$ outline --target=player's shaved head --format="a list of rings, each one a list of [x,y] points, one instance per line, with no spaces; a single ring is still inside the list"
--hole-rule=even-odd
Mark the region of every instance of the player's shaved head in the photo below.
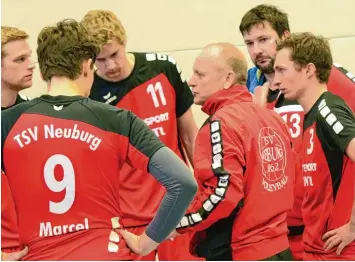
[[[207,58],[212,60],[219,65],[221,70],[227,69],[233,71],[236,76],[234,83],[239,83],[245,85],[246,81],[247,73],[247,63],[244,55],[241,50],[230,43],[220,42],[222,43],[216,43],[210,44],[203,48],[199,56],[200,57]]]

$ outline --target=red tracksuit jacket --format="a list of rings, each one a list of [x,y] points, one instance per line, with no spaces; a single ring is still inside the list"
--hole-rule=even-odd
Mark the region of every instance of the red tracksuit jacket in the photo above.
[[[293,152],[287,126],[277,113],[254,104],[246,86],[236,85],[226,90],[221,90],[209,98],[201,109],[210,116],[201,129],[197,137],[194,156],[195,176],[199,185],[199,191],[188,211],[179,224],[177,231],[181,233],[192,230],[201,231],[196,233],[191,247],[193,252],[206,255],[211,257],[215,253],[229,252],[232,260],[257,260],[266,258],[276,254],[288,248],[286,213],[292,208],[293,202],[294,171]]]

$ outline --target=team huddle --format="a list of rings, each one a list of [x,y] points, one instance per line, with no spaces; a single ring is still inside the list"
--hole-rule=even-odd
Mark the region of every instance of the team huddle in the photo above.
[[[328,40],[308,32],[291,34],[287,14],[273,5],[259,5],[249,10],[242,18],[239,27],[254,67],[249,70],[243,53],[231,43],[212,43],[204,47],[194,61],[192,77],[186,81],[175,59],[165,54],[126,52],[127,36],[122,23],[112,11],[90,10],[81,21],[66,19],[42,29],[37,38],[37,54],[41,77],[47,83],[48,93],[30,100],[18,92],[32,86],[32,75],[35,68],[25,32],[15,27],[1,26],[2,38],[1,187],[1,238],[2,260],[139,260],[143,261],[266,260],[355,260],[355,77],[340,65],[334,64]],[[194,103],[209,117],[198,130],[191,109]]]

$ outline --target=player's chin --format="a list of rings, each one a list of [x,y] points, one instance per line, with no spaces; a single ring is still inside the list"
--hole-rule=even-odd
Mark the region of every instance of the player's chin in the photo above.
[[[204,102],[204,100],[199,97],[197,96],[199,95],[195,95],[194,98],[193,102],[194,102],[195,105],[199,105],[202,106]]]
[[[284,94],[284,98],[287,100],[297,100],[297,98],[295,94],[291,92],[284,92],[286,93],[282,93]]]

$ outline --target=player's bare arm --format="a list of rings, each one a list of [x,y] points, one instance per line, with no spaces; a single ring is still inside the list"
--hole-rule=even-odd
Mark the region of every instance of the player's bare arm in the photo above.
[[[183,146],[185,150],[190,163],[193,168],[193,156],[195,141],[197,135],[198,129],[193,116],[191,108],[190,108],[179,118],[178,119],[178,128],[180,136]]]

